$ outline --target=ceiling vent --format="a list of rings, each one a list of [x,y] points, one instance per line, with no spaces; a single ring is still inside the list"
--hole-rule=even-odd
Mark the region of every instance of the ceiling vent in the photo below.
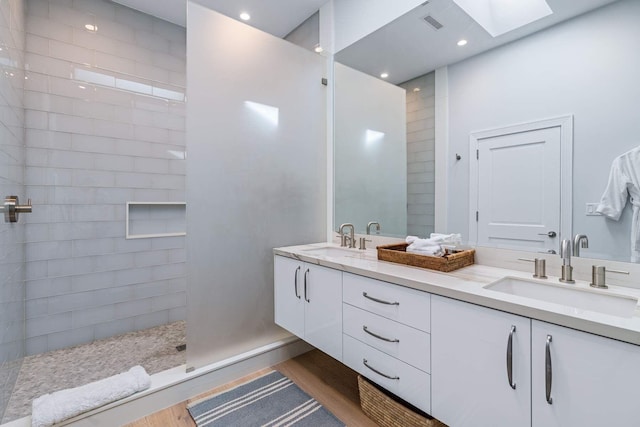
[[[428,15],[423,18],[424,21],[436,30],[438,30],[442,28],[443,26],[440,22],[430,15]]]

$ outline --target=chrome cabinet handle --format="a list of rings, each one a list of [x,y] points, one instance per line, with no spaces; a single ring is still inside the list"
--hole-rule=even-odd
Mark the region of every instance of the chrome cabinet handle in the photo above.
[[[398,343],[400,342],[399,339],[393,339],[387,338],[372,332],[368,329],[366,325],[363,325],[363,331],[372,336],[378,339],[388,342],[394,343]]]
[[[310,271],[311,270],[307,269],[304,274],[304,297],[306,302],[310,303],[310,300],[307,295],[308,295],[308,289],[307,291],[308,283],[308,275]]]
[[[371,300],[375,302],[387,305],[394,305],[398,306],[401,304],[398,302],[391,302],[375,298],[368,295],[367,292],[363,292],[362,295],[366,298]]]
[[[300,296],[298,292],[298,272],[300,271],[301,267],[302,266],[298,266],[294,274],[294,291],[295,295],[299,300],[300,298]]]
[[[513,336],[516,330],[516,326],[512,324],[509,336],[507,346],[506,360],[507,368],[508,381],[511,388],[515,390],[517,386],[513,380]]]
[[[552,365],[550,348],[550,344],[552,341],[552,335],[547,335],[546,345],[545,360],[545,376],[546,400],[548,404],[552,404],[551,390],[552,388]]]
[[[369,365],[367,360],[365,359],[363,359],[363,364],[369,369],[379,375],[392,380],[398,380],[401,378],[397,376],[390,376],[386,374],[385,374]]]

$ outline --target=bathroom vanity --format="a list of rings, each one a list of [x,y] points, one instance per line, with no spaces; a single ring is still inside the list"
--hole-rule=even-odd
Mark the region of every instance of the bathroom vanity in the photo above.
[[[529,281],[529,273],[479,265],[474,265],[448,274],[378,261],[375,251],[348,250],[324,243],[275,249],[275,315],[276,323],[403,399],[453,427],[476,426],[627,426],[638,425],[635,389],[640,382],[640,311],[637,307],[640,290],[613,286],[607,291],[593,290],[584,281],[573,285],[558,285],[556,276],[543,281]],[[550,296],[525,296],[492,284],[506,277],[513,282],[542,288]],[[561,304],[553,302],[555,293],[577,292],[574,305],[570,296]],[[595,304],[581,303],[583,297],[594,299]]]

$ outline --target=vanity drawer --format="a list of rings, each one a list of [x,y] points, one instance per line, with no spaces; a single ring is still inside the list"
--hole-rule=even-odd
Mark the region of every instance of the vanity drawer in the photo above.
[[[343,301],[349,304],[426,332],[430,332],[430,294],[396,285],[348,273],[343,273]]]
[[[373,348],[347,335],[343,335],[343,363],[375,383],[427,413],[431,412],[430,381],[430,375]]]
[[[343,332],[348,335],[365,343],[372,347],[426,372],[430,372],[430,335],[424,332],[344,303],[343,308]]]

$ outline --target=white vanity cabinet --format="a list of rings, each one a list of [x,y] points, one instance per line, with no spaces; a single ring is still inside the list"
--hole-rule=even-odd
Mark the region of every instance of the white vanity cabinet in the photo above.
[[[517,427],[531,426],[531,371],[530,348],[530,319],[443,297],[431,295],[432,349],[432,415],[449,426],[462,427],[470,426]]]
[[[532,427],[567,427],[636,426],[640,425],[640,416],[638,412],[638,386],[640,382],[640,346],[630,344],[539,321],[532,320]],[[547,384],[551,385],[549,392],[550,404],[547,400]],[[548,376],[546,369],[550,367]]]
[[[278,256],[274,256],[274,265],[275,323],[282,327],[338,360],[342,361],[342,272],[337,270],[302,262],[294,259]]]
[[[431,353],[430,322],[430,294],[388,283],[347,273],[343,273],[343,317],[344,345],[343,362],[362,375],[427,413],[431,411]]]
[[[637,407],[637,386],[640,382],[640,347],[587,333],[443,297],[431,295],[432,320],[432,415],[450,426],[460,427],[485,425],[511,427],[575,427],[626,426],[639,425]],[[511,380],[509,380],[509,361],[511,361]],[[507,352],[511,340],[511,353]]]

